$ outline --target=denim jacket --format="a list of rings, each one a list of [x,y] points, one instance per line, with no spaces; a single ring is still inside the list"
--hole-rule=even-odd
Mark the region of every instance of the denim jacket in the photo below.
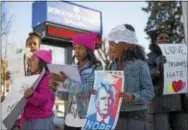
[[[93,65],[94,66],[90,66],[89,62],[84,65],[85,66],[79,69],[79,70],[82,82],[83,83],[78,83],[70,79],[66,79],[63,85],[67,88],[69,93],[68,100],[68,104],[66,112],[70,113],[69,112],[69,110],[70,104],[73,98],[74,95],[76,98],[78,113],[80,118],[85,118],[86,116],[89,103],[90,98],[89,89],[93,88],[94,82],[94,75],[95,70],[102,70],[102,66],[97,66],[97,67]]]
[[[154,91],[152,81],[150,74],[149,68],[146,62],[145,62],[141,60],[136,60],[132,61],[129,61],[124,64],[124,92],[128,92],[134,95],[134,100],[131,102],[125,102],[123,99],[121,107],[120,111],[131,111],[146,110],[147,108],[147,102],[152,99],[154,95]],[[116,62],[111,63],[109,70],[117,70],[118,67],[117,66]]]

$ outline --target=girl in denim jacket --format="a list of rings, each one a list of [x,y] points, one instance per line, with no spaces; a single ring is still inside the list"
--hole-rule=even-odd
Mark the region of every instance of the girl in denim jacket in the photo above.
[[[137,45],[137,40],[134,28],[130,25],[127,24],[123,25],[119,25],[112,29],[108,36],[109,40],[109,55],[112,60],[113,58],[113,62],[109,65],[108,69],[111,70],[123,70],[124,72],[124,76],[125,80],[124,85],[124,92],[120,93],[120,97],[124,98],[123,99],[121,106],[120,112],[119,119],[117,123],[116,130],[147,130],[146,123],[147,122],[146,118],[147,114],[146,115],[147,107],[147,102],[153,98],[154,94],[153,90],[153,86],[150,74],[149,68],[146,61],[144,50],[141,46]]]
[[[92,88],[93,88],[94,82],[94,71],[102,68],[101,64],[96,58],[93,51],[94,51],[95,47],[96,34],[92,33],[91,34],[87,34],[77,35],[73,37],[73,41],[74,55],[73,59],[77,58],[78,63],[77,63],[80,74],[82,81],[82,83],[78,83],[72,80],[67,77],[62,72],[60,75],[54,74],[52,74],[52,80],[50,84],[51,88],[56,90],[57,82],[58,81],[63,83],[63,87],[64,87],[68,90],[69,94],[68,100],[68,104],[67,108],[71,107],[70,106],[70,104],[73,98],[73,95],[75,95],[76,100],[77,104],[78,114],[81,119],[84,119],[86,116],[87,111],[90,98],[90,93],[93,93],[89,90]],[[72,127],[65,125],[65,129],[67,130],[82,129],[80,128]],[[68,109],[67,113],[70,113],[70,110]]]

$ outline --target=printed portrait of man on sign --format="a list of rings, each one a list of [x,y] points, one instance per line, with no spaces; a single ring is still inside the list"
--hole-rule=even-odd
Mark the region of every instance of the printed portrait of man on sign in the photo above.
[[[105,84],[101,83],[101,86],[97,91],[95,98],[95,106],[97,110],[97,112],[93,114],[88,117],[91,120],[95,120],[99,122],[109,124],[110,121],[110,124],[113,124],[114,120],[114,117],[110,114],[113,108],[115,97],[114,98],[114,93],[112,85]]]
[[[119,95],[120,92],[122,92],[123,86],[123,80],[124,80],[123,76],[123,72],[118,73],[121,75],[116,75],[115,73],[107,71],[98,71],[96,72],[95,73],[95,79],[94,88],[96,92],[96,94],[91,96],[91,98],[88,111],[87,113],[87,117],[84,125],[83,130],[96,129],[101,129],[110,130],[114,128],[115,128],[119,114],[119,110],[121,102],[121,100],[118,95]]]

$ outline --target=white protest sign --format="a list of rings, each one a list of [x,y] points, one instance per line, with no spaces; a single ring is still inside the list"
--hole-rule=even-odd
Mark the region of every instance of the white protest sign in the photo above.
[[[166,62],[164,65],[164,86],[163,93],[164,95],[169,94],[173,94],[186,93],[188,92],[187,75],[188,68],[187,63],[187,48],[185,44],[159,44],[159,46],[161,49],[163,56],[165,56],[167,61]]]
[[[28,88],[32,88],[31,87],[35,90],[35,89],[38,85],[43,77],[45,73],[45,70],[43,70],[40,75],[36,75],[24,77],[20,77],[14,80],[13,83],[11,91],[8,95],[9,95],[6,102],[2,102],[6,105],[5,106],[3,105],[4,108],[3,113],[7,114],[8,115],[3,115],[3,122],[5,126],[7,129],[11,129],[21,113],[22,113],[26,103],[27,103],[27,101],[23,96],[24,91]],[[13,89],[14,88],[16,89]]]
[[[28,56],[32,54],[28,53],[30,52],[29,48],[16,48],[9,52],[10,54],[10,56],[8,58],[8,71],[9,71],[11,75],[11,77],[12,81],[15,77],[16,79],[19,74],[19,76],[23,76],[25,75],[24,70],[24,63],[25,65],[24,59],[24,55],[26,55],[26,57],[30,57]]]
[[[9,52],[10,53],[12,54],[8,57],[8,70],[11,74],[11,78],[15,78],[17,74],[18,75],[23,76],[24,74],[24,61],[23,63],[24,59],[23,59],[24,57],[23,50],[19,48],[16,48]]]
[[[73,96],[73,100],[71,101],[70,106],[68,109],[69,113],[67,113],[65,119],[65,123],[67,126],[76,127],[82,127],[84,123],[85,119],[81,119],[79,116],[78,112],[77,107],[75,96]]]
[[[59,73],[62,72],[69,78],[74,81],[81,83],[81,81],[80,74],[79,74],[77,66],[69,65],[62,65],[52,64],[48,64],[48,67],[49,71],[57,74],[61,74]],[[63,84],[59,85],[57,89],[58,91],[62,91],[67,92],[67,90],[65,88],[64,89],[62,85]]]
[[[18,77],[16,80],[16,82],[13,82],[12,87],[9,92],[7,96],[3,102],[2,103],[2,119],[4,120],[7,116],[14,108],[21,99],[22,98],[24,93],[26,89],[30,88],[37,79],[40,76],[38,75],[33,75],[35,76],[22,77]]]

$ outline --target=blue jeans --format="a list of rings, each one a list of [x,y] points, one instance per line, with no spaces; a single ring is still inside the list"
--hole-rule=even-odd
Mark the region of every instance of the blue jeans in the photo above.
[[[160,113],[152,114],[148,115],[148,118],[149,130],[188,130],[188,115],[186,113],[180,112],[170,112],[166,113]]]
[[[144,111],[140,111],[126,112],[120,112],[120,116],[117,123],[115,130],[150,130],[148,129],[147,120],[147,113],[144,109]]]
[[[37,119],[29,121],[24,120],[23,129],[21,130],[54,130],[53,117],[49,117],[51,118],[39,119]]]

